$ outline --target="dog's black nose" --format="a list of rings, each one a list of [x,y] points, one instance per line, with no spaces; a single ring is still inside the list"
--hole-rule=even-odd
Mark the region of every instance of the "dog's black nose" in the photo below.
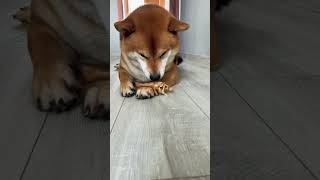
[[[151,73],[150,78],[152,81],[156,81],[160,79],[160,74],[152,74]]]

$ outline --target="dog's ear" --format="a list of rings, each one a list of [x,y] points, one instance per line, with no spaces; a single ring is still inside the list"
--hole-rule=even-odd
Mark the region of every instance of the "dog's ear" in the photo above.
[[[114,24],[115,27],[120,33],[122,35],[125,37],[127,37],[132,34],[135,30],[134,24],[130,21],[130,20],[126,19],[125,20],[119,21],[115,23]]]
[[[172,16],[171,18],[170,16],[170,23],[169,21],[168,31],[173,33],[177,33],[178,32],[187,30],[189,27],[190,26],[186,23],[182,21],[177,20],[176,18]]]

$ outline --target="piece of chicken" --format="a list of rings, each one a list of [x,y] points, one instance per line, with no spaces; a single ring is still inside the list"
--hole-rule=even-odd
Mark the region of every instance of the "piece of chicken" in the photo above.
[[[171,88],[166,84],[162,82],[157,81],[155,82],[149,82],[145,83],[135,82],[135,84],[136,88],[145,87],[151,87],[157,94],[166,95],[167,92],[171,91]]]

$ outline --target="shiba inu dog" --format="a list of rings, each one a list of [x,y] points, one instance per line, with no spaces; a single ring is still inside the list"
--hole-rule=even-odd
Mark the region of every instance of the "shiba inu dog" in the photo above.
[[[189,25],[186,23],[178,20],[166,10],[159,6],[151,4],[147,4],[138,8],[134,11],[125,19],[114,24],[115,28],[120,32],[120,44],[121,52],[119,68],[118,67],[119,74],[121,95],[127,97],[135,95],[140,99],[150,98],[159,95],[156,88],[148,86],[135,87],[135,82],[146,83],[154,82],[156,87],[159,83],[163,83],[171,87],[178,82],[178,75],[177,66],[179,59],[177,56],[180,46],[178,33],[188,29]]]
[[[109,70],[108,37],[107,28],[110,24],[104,24],[103,18],[108,18],[108,14],[105,14],[108,1],[100,0],[32,0],[30,7],[20,8],[20,12],[13,16],[28,24],[28,47],[33,66],[33,78],[32,87],[34,99],[37,103],[40,110],[49,111],[61,112],[69,109],[77,103],[82,91],[84,95],[83,110],[85,116],[92,117],[100,117],[107,118],[109,107]]]

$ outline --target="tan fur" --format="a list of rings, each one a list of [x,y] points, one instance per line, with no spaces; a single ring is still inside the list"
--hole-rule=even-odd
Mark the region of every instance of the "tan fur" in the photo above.
[[[151,75],[161,75],[161,65],[165,59],[167,63],[161,78],[157,80],[165,83],[171,87],[175,85],[178,81],[178,76],[177,65],[174,61],[175,57],[179,51],[180,46],[178,32],[183,31],[189,28],[189,25],[183,22],[178,20],[167,11],[160,6],[147,4],[137,9],[133,12],[124,20],[115,23],[115,27],[120,33],[121,58],[120,59],[119,77],[121,86],[121,94],[124,96],[133,96],[136,90],[136,97],[149,98],[158,94],[152,91],[152,87],[149,88],[143,87],[143,91],[132,87],[133,82],[147,82],[151,81]],[[168,52],[162,56],[161,56],[164,52]],[[142,68],[144,64],[146,67]]]
[[[30,24],[28,28],[28,45],[34,71],[33,80],[33,94],[41,110],[58,112],[67,110],[76,103],[79,96],[79,92],[73,90],[83,89],[85,94],[83,111],[85,115],[91,117],[102,117],[106,118],[109,104],[109,89],[108,85],[109,75],[109,67],[105,66],[109,58],[106,52],[108,47],[107,42],[107,33],[105,29],[100,16],[102,13],[97,11],[97,3],[101,0],[32,0],[30,11]],[[72,67],[77,67],[77,74]],[[103,71],[100,67],[107,67]]]

